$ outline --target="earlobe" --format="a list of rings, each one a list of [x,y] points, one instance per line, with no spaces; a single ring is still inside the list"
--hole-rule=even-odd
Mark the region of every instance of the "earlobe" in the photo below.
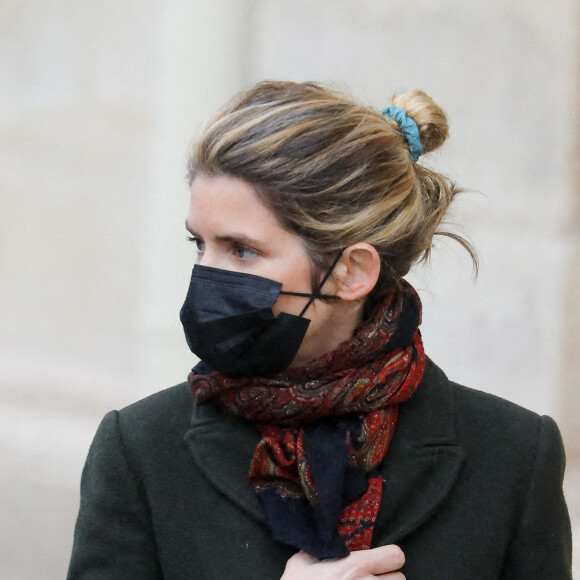
[[[354,301],[366,297],[372,290],[376,284],[380,273],[380,257],[375,247],[365,242],[361,242],[352,245],[345,249],[341,258],[334,271],[334,277],[337,283],[336,295],[343,300],[348,301]]]

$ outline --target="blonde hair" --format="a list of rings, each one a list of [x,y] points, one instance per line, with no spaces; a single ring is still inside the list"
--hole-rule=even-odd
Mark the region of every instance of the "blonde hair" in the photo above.
[[[190,184],[199,173],[210,176],[226,175],[242,179],[253,185],[258,195],[272,210],[282,226],[302,238],[313,266],[313,284],[317,284],[321,274],[341,250],[357,242],[367,242],[375,247],[381,257],[381,273],[367,303],[374,304],[396,287],[415,262],[429,257],[434,234],[446,235],[458,241],[470,253],[477,271],[477,258],[470,244],[459,235],[439,229],[448,208],[459,189],[446,177],[413,161],[403,134],[395,121],[387,121],[379,111],[359,104],[349,97],[315,83],[301,83],[265,81],[237,95],[228,106],[207,124],[194,144],[188,160],[188,177]],[[425,154],[435,150],[447,139],[449,129],[445,112],[423,91],[413,91],[391,97],[390,104],[400,107],[417,123]]]

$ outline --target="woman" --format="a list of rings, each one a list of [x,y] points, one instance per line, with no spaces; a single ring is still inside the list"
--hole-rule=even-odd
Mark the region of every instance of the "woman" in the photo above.
[[[439,147],[449,134],[445,113],[424,93],[417,91],[396,96],[382,114],[314,83],[264,82],[237,96],[202,132],[189,158],[191,204],[186,224],[199,253],[181,316],[189,346],[202,362],[190,373],[188,381],[105,417],[93,442],[83,475],[81,501],[69,578],[143,579],[284,578],[491,579],[570,578],[570,524],[562,492],[564,453],[556,424],[503,400],[453,384],[424,354],[420,332],[421,306],[417,294],[403,278],[413,263],[428,256],[434,237],[457,190],[445,177],[417,163],[418,157]],[[467,242],[446,232],[460,242],[475,257]]]

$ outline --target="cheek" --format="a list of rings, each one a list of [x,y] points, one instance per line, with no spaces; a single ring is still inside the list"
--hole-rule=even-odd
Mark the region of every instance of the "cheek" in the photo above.
[[[281,295],[272,308],[273,312],[276,316],[282,312],[295,315],[299,315],[308,302],[309,298],[305,297],[301,297]],[[310,288],[306,288],[299,289],[296,287],[292,289],[292,291],[303,292],[310,292]],[[310,318],[311,305],[305,314],[305,318]]]
[[[282,283],[282,291],[297,292],[308,294],[312,293],[310,263],[308,262],[295,262],[296,266],[283,272],[278,272],[276,276],[272,276],[272,278]],[[294,296],[288,295],[280,295],[272,309],[275,315],[284,312],[291,314],[298,315],[303,309],[309,301],[309,297]],[[309,319],[311,314],[312,304],[304,315]]]
[[[305,342],[315,336],[317,336],[326,324],[328,316],[328,305],[318,300],[314,300],[309,306],[303,316],[310,321],[305,338]],[[281,296],[272,309],[276,316],[283,312],[298,316],[303,311],[304,307],[308,304],[309,298],[305,297]]]

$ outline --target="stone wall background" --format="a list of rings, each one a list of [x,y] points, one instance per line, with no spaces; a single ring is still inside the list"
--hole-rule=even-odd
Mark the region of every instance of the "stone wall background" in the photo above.
[[[0,472],[0,577],[12,580],[64,578],[78,503],[78,481],[88,447],[102,414],[184,379],[193,361],[183,339],[178,317],[194,258],[182,229],[188,196],[183,177],[186,146],[204,119],[236,91],[263,77],[333,82],[379,108],[393,91],[424,88],[449,112],[453,135],[445,149],[426,162],[451,174],[467,189],[451,216],[459,231],[469,234],[481,257],[481,275],[474,284],[468,257],[450,243],[438,242],[430,267],[418,267],[411,276],[425,303],[423,332],[427,350],[453,379],[507,398],[559,420],[569,459],[566,486],[577,531],[580,512],[579,358],[580,336],[580,176],[577,159],[580,148],[580,14],[575,0],[494,0],[476,4],[450,0],[329,0],[284,2],[280,0],[100,0],[93,2],[66,0],[4,0],[0,6],[0,441],[2,468]]]

